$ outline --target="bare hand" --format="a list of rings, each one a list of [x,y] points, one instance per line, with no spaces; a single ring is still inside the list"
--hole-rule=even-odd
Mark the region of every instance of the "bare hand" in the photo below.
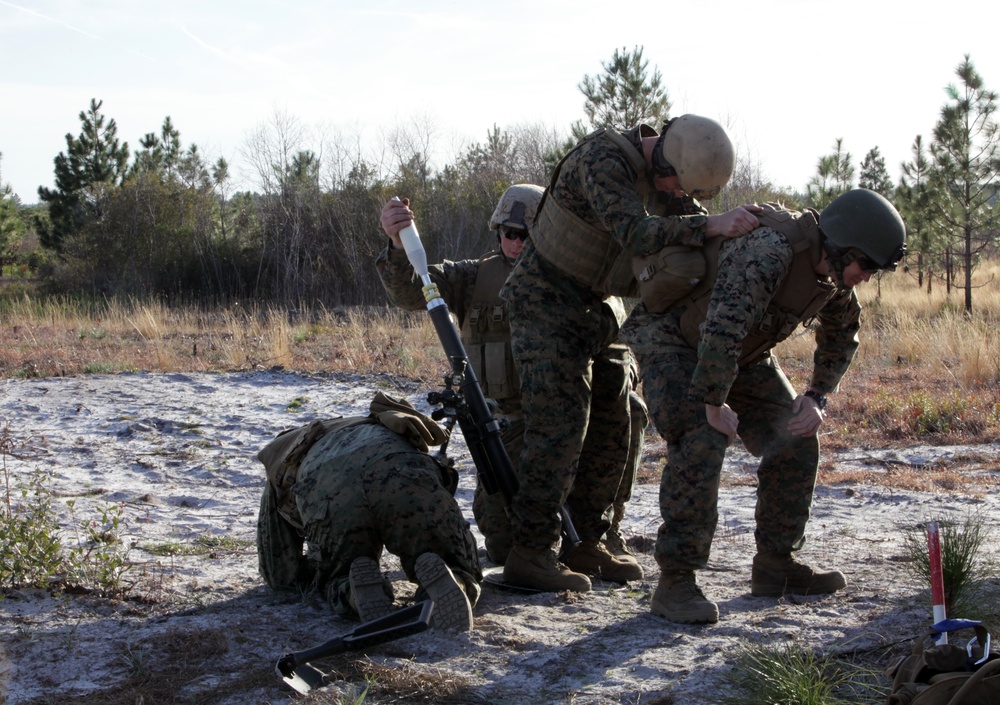
[[[805,437],[815,435],[825,417],[825,413],[812,398],[799,395],[794,399],[792,409],[793,415],[786,428],[791,435]]]
[[[706,237],[722,236],[732,238],[744,235],[759,227],[759,221],[755,214],[763,211],[760,206],[749,204],[739,207],[720,215],[711,215],[707,217]]]
[[[728,444],[732,444],[736,437],[738,425],[738,415],[726,404],[719,406],[714,406],[706,403],[705,407],[708,424],[728,438]]]
[[[381,213],[380,224],[387,235],[392,240],[394,249],[402,249],[403,245],[398,233],[413,222],[413,213],[409,208],[409,199],[405,198],[401,200],[390,200],[384,206]]]

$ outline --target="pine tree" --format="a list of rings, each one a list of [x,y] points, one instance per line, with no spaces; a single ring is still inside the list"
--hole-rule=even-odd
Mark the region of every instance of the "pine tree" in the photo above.
[[[977,255],[995,238],[998,217],[994,204],[1000,179],[1000,129],[994,117],[999,94],[986,88],[983,80],[967,54],[963,61],[956,70],[962,85],[949,85],[946,90],[951,102],[943,106],[930,149],[935,165],[935,216],[962,250],[964,270],[965,311],[972,312],[972,273]]]
[[[883,196],[890,197],[893,191],[892,181],[886,168],[885,160],[881,155],[877,145],[869,151],[860,165],[861,169],[859,180],[859,186],[877,192]]]
[[[66,237],[77,233],[95,214],[95,186],[100,185],[119,186],[124,178],[129,157],[128,143],[118,143],[116,120],[105,121],[105,117],[100,111],[103,101],[92,99],[89,109],[78,114],[83,128],[78,138],[66,134],[67,149],[55,157],[55,190],[40,186],[38,191],[41,202],[48,204],[50,224],[36,219],[41,245],[60,251]]]
[[[657,126],[668,118],[671,106],[665,89],[662,85],[662,74],[654,67],[652,73],[648,73],[648,61],[644,60],[642,47],[636,46],[630,53],[623,48],[620,52],[616,49],[610,61],[602,64],[605,73],[593,76],[586,75],[578,87],[585,97],[584,110],[592,128],[606,127],[622,130],[629,129],[642,122],[651,123]]]
[[[146,134],[140,141],[141,150],[136,152],[130,174],[149,173],[156,173],[168,179],[174,172],[177,167],[182,147],[179,132],[174,126],[168,115],[162,124],[160,136],[151,132]]]
[[[851,153],[843,151],[843,139],[838,137],[835,141],[835,150],[832,154],[820,157],[817,164],[817,174],[812,178],[807,186],[806,201],[810,207],[821,210],[838,196],[853,188],[854,170]]]
[[[918,285],[922,287],[926,273],[930,290],[933,273],[931,267],[931,258],[935,252],[936,246],[932,225],[931,206],[932,191],[930,186],[932,165],[928,160],[921,135],[917,135],[911,149],[913,157],[911,161],[901,164],[902,175],[896,193],[896,203],[906,225],[908,251],[916,256]]]
[[[605,127],[621,130],[631,129],[641,123],[650,124],[658,128],[668,119],[671,106],[659,69],[654,67],[651,76],[648,72],[648,61],[643,58],[643,47],[636,46],[631,52],[615,50],[611,60],[602,64],[605,73],[592,76],[586,74],[577,88],[585,95],[584,111],[589,123],[589,129],[582,120],[575,121],[570,127],[570,135],[560,144],[546,151],[543,157],[547,175],[551,174],[558,163],[590,130]]]
[[[0,169],[0,257],[6,257],[12,247],[17,245],[24,233],[25,226],[18,213],[19,202],[10,185],[3,182],[2,177],[2,169]],[[2,166],[2,153],[0,153],[0,166]]]

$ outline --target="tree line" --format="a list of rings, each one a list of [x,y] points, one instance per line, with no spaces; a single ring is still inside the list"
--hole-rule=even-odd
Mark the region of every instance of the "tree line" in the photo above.
[[[537,125],[496,127],[444,166],[432,167],[433,126],[417,123],[388,131],[376,156],[340,136],[318,140],[294,118],[278,112],[247,139],[241,155],[254,174],[255,190],[235,191],[230,166],[222,157],[210,163],[194,143],[186,145],[169,115],[158,131],[145,134],[135,149],[119,139],[116,125],[96,97],[80,115],[80,134],[66,134],[66,148],[54,158],[54,188],[39,188],[39,207],[23,207],[0,178],[0,254],[5,264],[38,274],[46,290],[110,296],[156,297],[213,304],[251,299],[289,307],[365,305],[385,302],[371,262],[386,242],[377,220],[382,206],[393,194],[410,197],[431,259],[474,257],[492,247],[487,221],[502,192],[513,183],[546,184],[555,164],[587,131],[600,127],[627,129],[642,121],[658,127],[671,116],[671,105],[662,75],[637,48],[617,50],[600,73],[581,80],[585,119],[576,122],[564,133]],[[983,252],[996,243],[998,223],[995,205],[1000,164],[1000,137],[995,116],[997,93],[987,89],[967,54],[959,65],[930,140],[917,135],[898,183],[893,184],[877,146],[863,158],[857,183],[852,156],[836,138],[833,153],[819,157],[816,172],[803,193],[777,189],[754,158],[737,143],[737,169],[729,185],[709,207],[720,212],[747,202],[780,201],[789,207],[821,209],[842,192],[859,185],[880,192],[894,202],[903,214],[910,235],[907,265],[922,287],[938,283],[964,291],[965,310],[972,310],[975,269]]]

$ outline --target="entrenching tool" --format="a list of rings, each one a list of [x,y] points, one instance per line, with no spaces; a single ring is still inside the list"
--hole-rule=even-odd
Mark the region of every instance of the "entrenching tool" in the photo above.
[[[359,651],[394,640],[422,632],[428,629],[433,608],[433,601],[427,600],[395,611],[384,617],[361,624],[347,634],[330,640],[316,647],[284,655],[276,663],[275,670],[278,676],[293,689],[303,694],[330,684],[327,674],[312,666],[307,662],[350,651]]]

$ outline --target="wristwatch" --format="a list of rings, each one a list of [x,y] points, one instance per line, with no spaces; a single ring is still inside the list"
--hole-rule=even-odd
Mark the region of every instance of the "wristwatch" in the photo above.
[[[804,392],[804,396],[812,399],[817,404],[818,408],[822,411],[826,409],[828,401],[826,395],[811,390]]]

